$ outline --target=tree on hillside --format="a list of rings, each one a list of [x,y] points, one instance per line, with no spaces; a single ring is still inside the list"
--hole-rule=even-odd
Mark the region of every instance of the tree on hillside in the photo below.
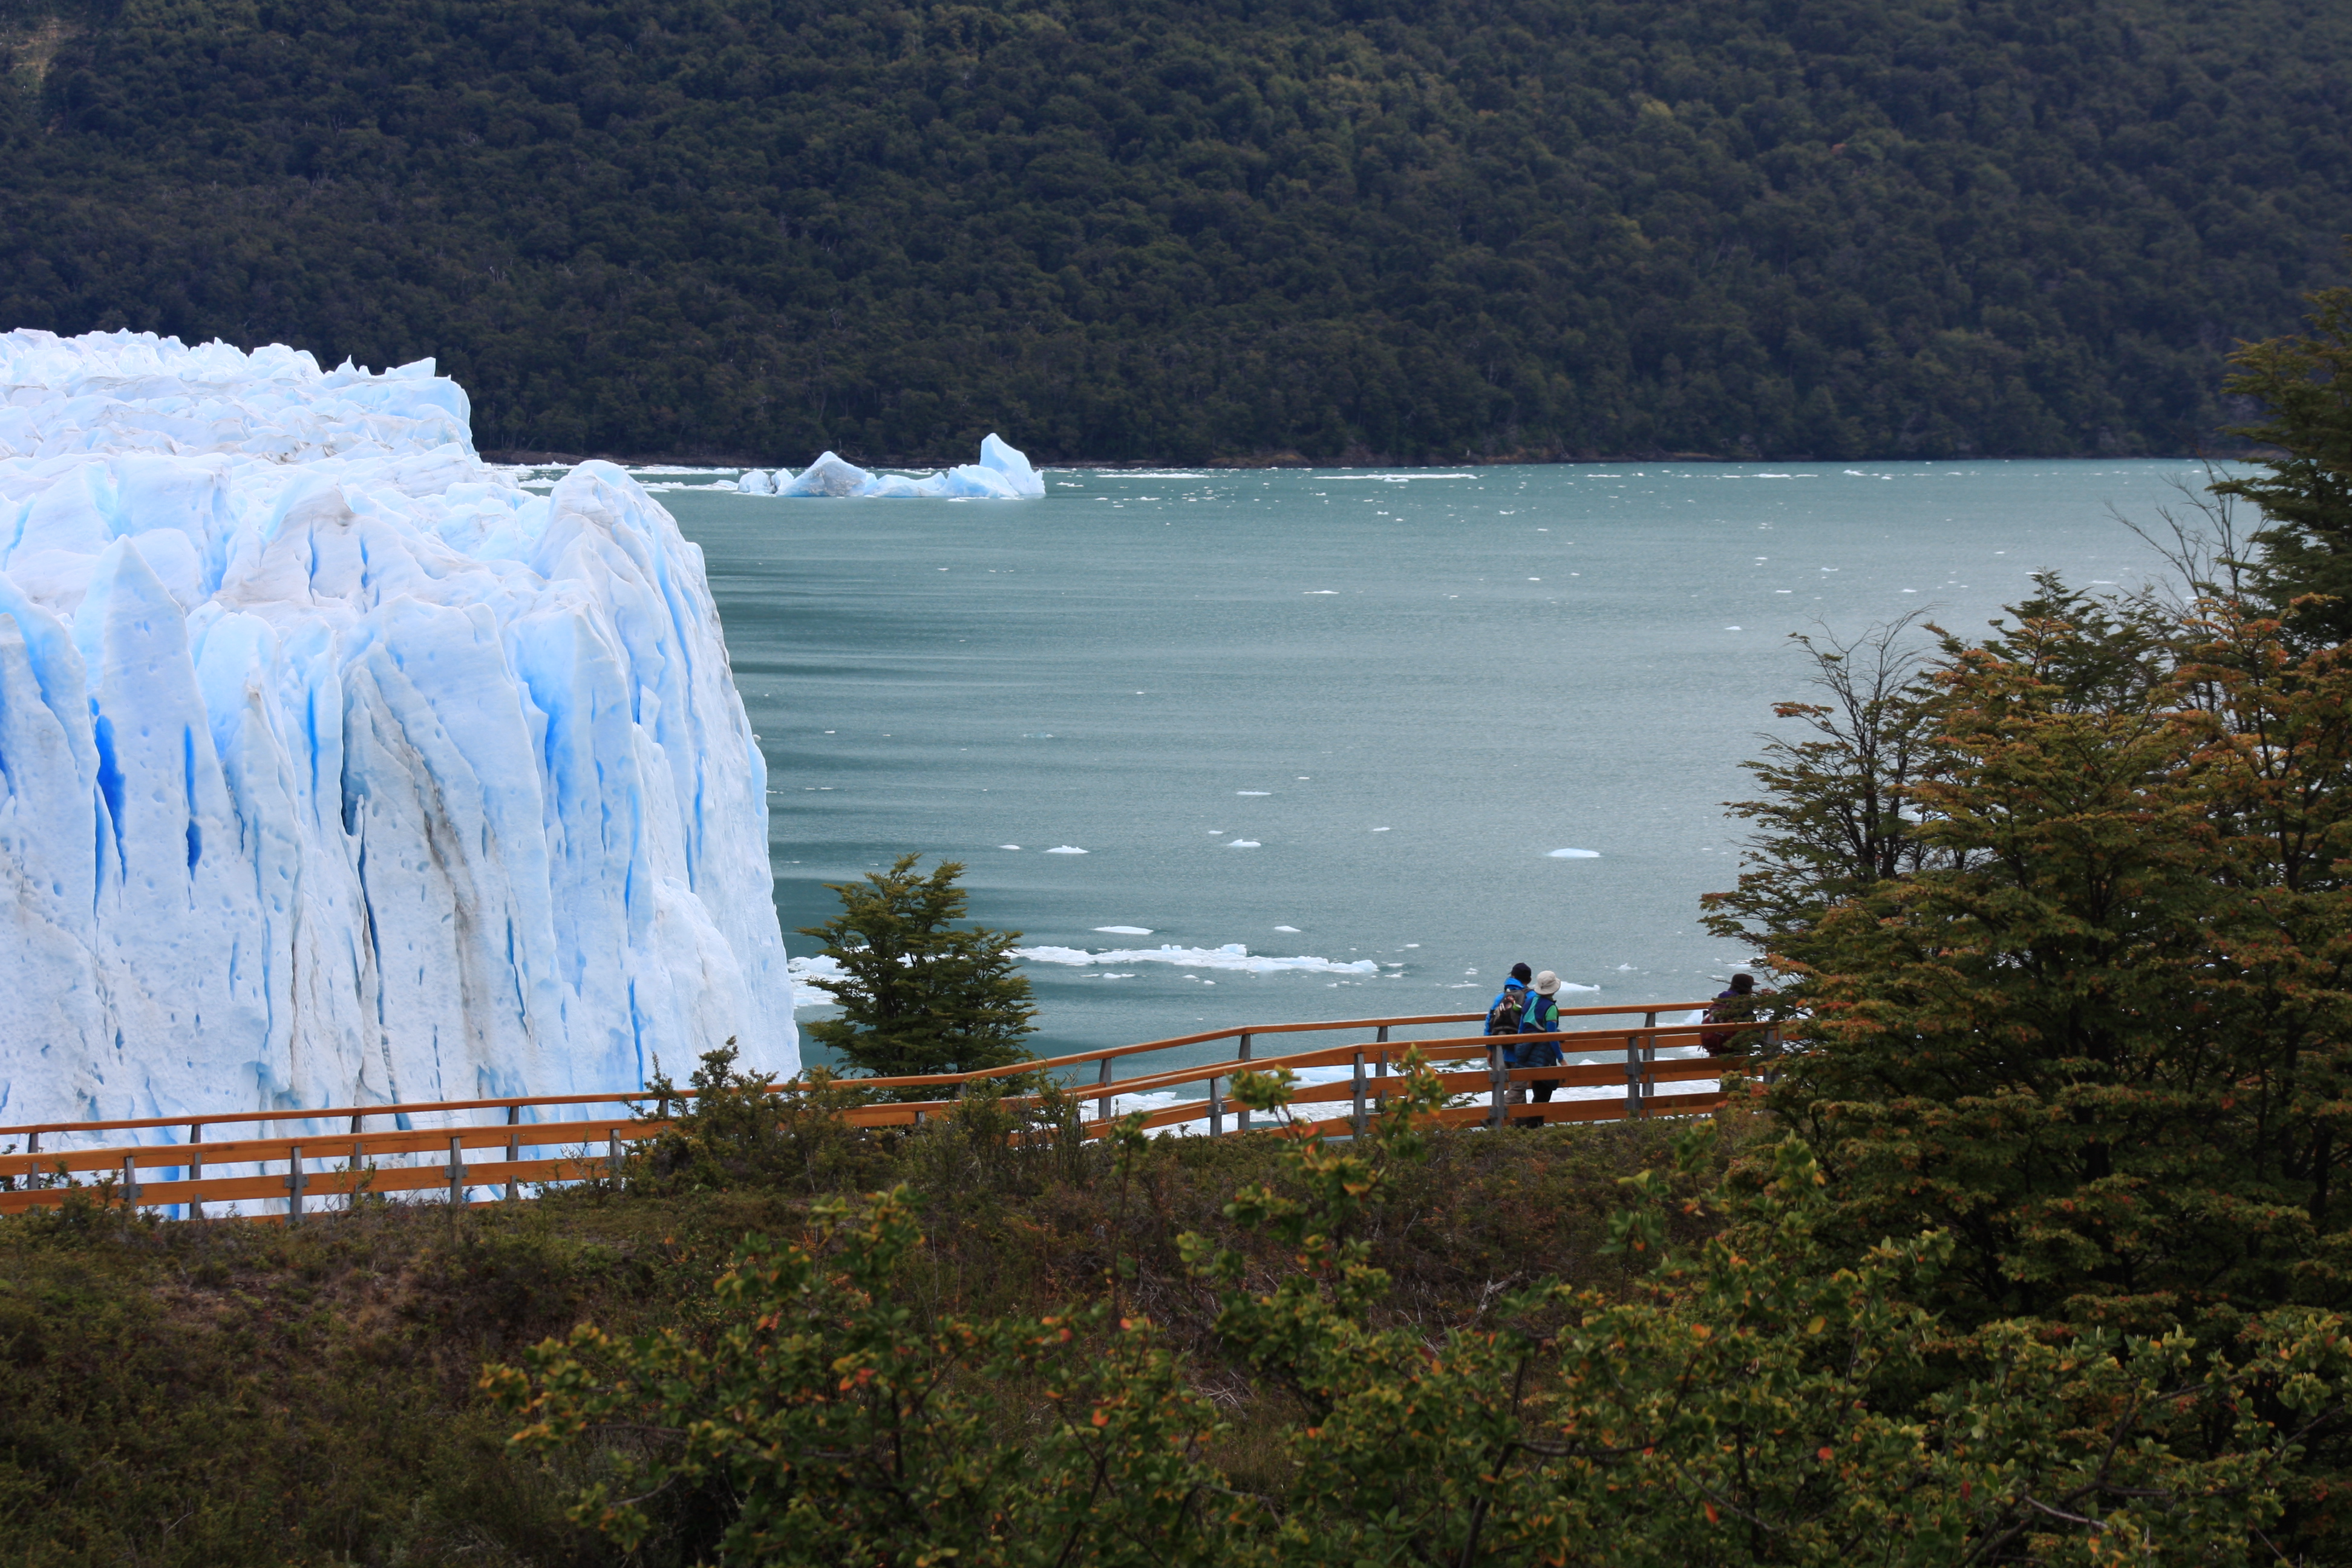
[[[2284,610],[2301,595],[2328,595],[2329,603],[2304,607],[2292,617],[2299,628],[2334,642],[2352,637],[2352,287],[2314,292],[2307,334],[2275,338],[2245,346],[2231,357],[2239,372],[2224,384],[2227,392],[2260,400],[2266,417],[2230,432],[2282,450],[2261,477],[2226,480],[2211,487],[2217,493],[2252,500],[2272,525],[2254,536],[2263,553],[2255,575],[2273,604]]]
[[[1796,739],[1768,733],[1760,758],[1746,764],[1766,792],[1762,799],[1730,804],[1730,813],[1757,826],[1738,887],[1705,899],[1709,928],[1738,941],[1802,930],[1833,903],[1879,880],[1917,869],[1925,851],[1912,795],[1932,756],[1932,710],[1921,679],[1925,650],[1906,643],[1919,619],[1912,615],[1844,642],[1826,635],[1793,637],[1813,661],[1817,700],[1776,703],[1774,716],[1803,726]]]
[[[2337,868],[2352,857],[2352,665],[2339,650],[2297,653],[2275,622],[2218,605],[2168,635],[2136,608],[2100,606],[2048,583],[2014,625],[1975,647],[1950,641],[1929,673],[1930,761],[1915,788],[1920,864],[1828,902],[1816,921],[1762,933],[1790,982],[1777,1004],[1804,1015],[1811,1042],[1774,1088],[1773,1100],[1831,1170],[1851,1246],[1936,1227],[1956,1241],[1948,1306],[1965,1319],[2032,1314],[2140,1332],[2237,1318],[2286,1301],[2338,1306],[2352,1299],[2351,1237],[2337,1186],[2352,1142],[2339,1135],[2352,1069],[2352,890]]]
[[[823,954],[837,963],[846,979],[833,985],[842,1016],[810,1023],[806,1030],[856,1068],[877,1078],[966,1071],[1007,1065],[1028,1058],[1021,1041],[1032,1031],[1029,982],[1016,972],[1012,950],[1021,932],[955,926],[966,914],[967,895],[959,884],[963,863],[943,860],[926,877],[916,870],[919,855],[898,857],[887,872],[867,875],[863,881],[828,886],[842,900],[843,912],[821,925],[800,930],[824,942]]]

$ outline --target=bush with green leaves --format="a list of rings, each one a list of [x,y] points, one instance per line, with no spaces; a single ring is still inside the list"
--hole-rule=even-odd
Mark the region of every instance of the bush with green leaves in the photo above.
[[[829,1193],[877,1178],[887,1166],[887,1152],[869,1131],[847,1124],[841,1112],[868,1100],[871,1095],[818,1068],[779,1088],[772,1074],[746,1073],[737,1068],[738,1051],[732,1037],[722,1047],[705,1053],[684,1092],[656,1066],[637,1110],[661,1130],[637,1145],[625,1179],[666,1190],[710,1191],[766,1187],[803,1193]]]
[[[1441,1089],[1419,1063],[1362,1142],[1328,1142],[1288,1117],[1286,1074],[1238,1074],[1234,1096],[1284,1121],[1282,1177],[1240,1190],[1227,1214],[1272,1243],[1276,1267],[1190,1237],[1192,1267],[1220,1299],[1219,1340],[1265,1398],[1284,1402],[1282,1483],[1248,1491],[1208,1462],[1221,1423],[1192,1386],[1197,1371],[1126,1309],[1117,1260],[1097,1300],[1060,1312],[969,1321],[920,1310],[905,1275],[920,1238],[903,1191],[825,1208],[807,1242],[747,1241],[716,1290],[727,1324],[707,1345],[673,1331],[621,1344],[587,1327],[484,1379],[525,1420],[518,1443],[559,1449],[614,1427],[655,1436],[651,1458],[583,1499],[577,1516],[629,1542],[666,1489],[707,1486],[735,1501],[721,1563],[1043,1563],[1809,1564],[2245,1561],[2276,1524],[2303,1443],[2346,1411],[2352,1340],[2335,1315],[2294,1307],[2247,1318],[2228,1346],[2019,1320],[1955,1329],[1922,1298],[1952,1250],[1940,1234],[1887,1242],[1848,1262],[1824,1241],[1824,1174],[1801,1140],[1780,1138],[1712,1184],[1717,1130],[1702,1121],[1677,1138],[1673,1167],[1633,1179],[1610,1246],[1654,1265],[1621,1294],[1541,1283],[1507,1298],[1474,1326],[1439,1333],[1377,1316],[1386,1283],[1360,1231],[1399,1162],[1419,1158]],[[1693,1249],[1665,1246],[1671,1207],[1714,1211],[1720,1232]],[[1117,1132],[1118,1180],[1130,1181],[1145,1143],[1133,1118]]]

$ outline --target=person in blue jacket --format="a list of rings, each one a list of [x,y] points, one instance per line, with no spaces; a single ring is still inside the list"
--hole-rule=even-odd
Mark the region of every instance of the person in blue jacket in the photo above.
[[[1530,968],[1526,963],[1519,963],[1513,965],[1503,989],[1490,1004],[1484,1032],[1486,1036],[1519,1033],[1519,1024],[1529,996]]]
[[[1534,977],[1533,992],[1523,1007],[1519,1030],[1523,1034],[1549,1034],[1560,1031],[1561,1024],[1556,996],[1561,984],[1554,972],[1545,971]],[[1558,1040],[1533,1040],[1514,1046],[1506,1055],[1514,1068],[1558,1067],[1565,1059]],[[1511,1103],[1549,1103],[1559,1080],[1537,1079],[1526,1084],[1513,1084],[1509,1097]],[[1521,1119],[1519,1125],[1542,1125],[1542,1118]]]

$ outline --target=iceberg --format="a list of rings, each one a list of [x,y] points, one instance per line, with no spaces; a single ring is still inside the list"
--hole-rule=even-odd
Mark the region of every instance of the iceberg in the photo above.
[[[635,1089],[661,1052],[672,1071],[733,1036],[751,1067],[789,1074],[799,1066],[790,978],[767,865],[766,770],[734,684],[699,551],[623,469],[591,461],[536,495],[478,459],[465,391],[425,361],[383,372],[320,369],[309,353],[107,332],[68,340],[24,330],[0,339],[0,1117],[17,1122]]]
[[[1042,499],[1045,483],[1024,455],[992,433],[982,439],[979,461],[919,478],[870,472],[827,450],[797,476],[781,468],[771,476],[755,469],[745,472],[736,485],[740,493],[791,498],[828,497],[929,499]]]

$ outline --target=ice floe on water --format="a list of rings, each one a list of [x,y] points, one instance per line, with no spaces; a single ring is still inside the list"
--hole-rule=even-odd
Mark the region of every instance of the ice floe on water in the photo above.
[[[1062,845],[1046,849],[1042,853],[1060,855],[1084,855],[1089,852],[1079,847]]]
[[[793,1004],[795,1008],[835,1005],[837,999],[834,991],[847,977],[836,960],[826,953],[788,959],[787,967],[793,985]]]
[[[1235,838],[1229,842],[1223,847],[1246,849],[1255,848],[1262,847],[1261,841],[1251,840],[1244,838]]]
[[[732,483],[739,494],[781,498],[1042,499],[1044,482],[1024,454],[991,433],[982,440],[979,461],[921,476],[870,472],[827,450],[796,476],[788,468],[744,470]]]
[[[1051,945],[1013,949],[1014,956],[1030,963],[1076,966],[1157,963],[1189,968],[1265,973],[1291,972],[1354,974],[1376,974],[1380,965],[1372,960],[1341,962],[1318,956],[1278,957],[1251,953],[1245,944],[1234,943],[1213,948],[1185,947],[1170,944],[1155,949],[1125,949],[1093,952],[1085,949]]]
[[[1548,852],[1548,858],[1570,859],[1601,858],[1599,852],[1582,848],[1571,847],[1563,847]]]
[[[1147,936],[1154,933],[1151,929],[1127,925],[1108,925],[1092,928],[1097,933],[1107,934]]]
[[[588,462],[535,495],[476,456],[465,391],[425,361],[385,372],[320,368],[308,353],[106,332],[72,340],[23,331],[0,336],[0,1108],[7,1121],[131,1116],[635,1088],[658,1049],[677,1064],[732,1035],[751,1066],[790,1072],[798,1058],[767,847],[766,771],[731,676],[700,552],[624,469]]]

